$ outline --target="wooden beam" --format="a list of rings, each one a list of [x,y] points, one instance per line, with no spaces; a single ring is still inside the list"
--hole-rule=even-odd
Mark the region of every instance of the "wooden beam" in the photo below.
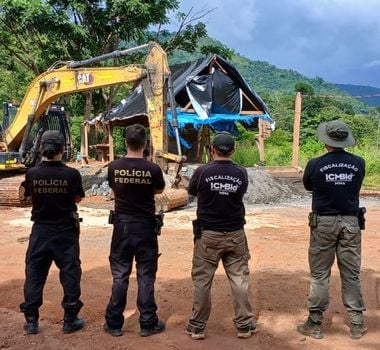
[[[218,67],[219,67],[221,71],[227,75],[229,75],[225,70],[219,63],[219,61],[218,63],[215,59],[214,62]]]
[[[295,115],[294,119],[293,136],[293,148],[292,161],[291,165],[294,167],[298,167],[299,149],[299,140],[300,128],[301,118],[302,100],[302,96],[300,92],[297,92],[295,100]]]
[[[89,123],[85,122],[82,124],[81,131],[81,164],[83,165],[87,165],[88,163],[88,124]]]
[[[265,164],[265,159],[264,140],[265,124],[263,120],[260,118],[259,117],[258,124],[259,130],[259,134],[257,138],[259,153],[260,166]]]
[[[241,111],[242,112],[239,114],[243,115],[248,115],[252,114],[257,115],[261,115],[264,113],[261,111]]]
[[[113,130],[113,126],[111,121],[109,124],[108,131],[109,149],[109,161],[113,161],[114,159],[114,143]]]
[[[189,101],[187,105],[183,108],[180,110],[183,111],[187,112],[189,108],[192,104],[191,105],[191,101]]]
[[[253,106],[259,111],[263,112],[246,94],[241,88],[240,89],[242,92],[242,94],[252,105]],[[219,62],[215,61],[217,60],[214,61],[217,66],[221,69],[221,71],[227,75],[229,75],[219,63]]]
[[[181,111],[192,113],[195,113],[195,110],[193,108],[189,108],[191,109],[185,110],[181,109]]]
[[[252,105],[253,106],[259,111],[263,112],[261,113],[265,112],[263,111],[250,99],[242,89],[240,89],[242,92],[242,94]]]
[[[205,149],[206,153],[206,162],[209,162],[211,159],[210,140],[210,130],[208,126],[209,125],[202,125],[202,128],[200,134],[199,142],[198,157],[198,163],[202,163],[203,150]]]

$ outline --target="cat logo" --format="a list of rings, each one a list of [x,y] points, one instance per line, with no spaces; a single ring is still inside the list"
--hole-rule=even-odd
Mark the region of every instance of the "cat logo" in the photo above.
[[[77,78],[77,83],[79,84],[90,85],[92,84],[94,79],[92,73],[78,73]]]

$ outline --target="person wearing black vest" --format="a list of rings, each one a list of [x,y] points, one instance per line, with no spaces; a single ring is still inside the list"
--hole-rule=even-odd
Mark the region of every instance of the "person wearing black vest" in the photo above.
[[[127,292],[134,259],[136,263],[136,270],[138,290],[137,299],[137,306],[140,313],[139,321],[141,330],[140,335],[145,337],[165,331],[165,323],[158,319],[154,291],[154,285],[156,277],[158,258],[157,222],[155,216],[155,202],[154,195],[163,192],[165,184],[161,168],[156,164],[144,159],[144,149],[146,145],[146,131],[142,125],[135,124],[127,127],[125,131],[125,139],[127,150],[127,155],[110,163],[108,167],[108,180],[115,197],[115,208],[110,220],[113,224],[113,232],[109,260],[113,278],[112,293],[106,310],[104,330],[113,336],[121,336],[124,319],[123,313],[127,302]]]
[[[360,274],[361,260],[361,232],[359,224],[359,194],[365,173],[365,161],[360,157],[345,151],[344,148],[356,145],[351,131],[346,124],[338,120],[327,122],[321,123],[317,130],[318,137],[325,145],[328,152],[324,155],[310,160],[304,170],[303,181],[305,189],[312,192],[312,212],[309,216],[309,225],[311,229],[311,234],[309,250],[309,263],[311,274],[311,283],[308,301],[309,316],[305,323],[298,325],[297,330],[302,334],[318,339],[324,338],[321,326],[323,312],[327,310],[329,303],[329,284],[332,266],[336,256],[341,278],[342,288],[342,298],[350,319],[350,330],[352,339],[359,339],[368,331],[363,320],[363,312],[365,308],[361,292]]]
[[[235,316],[234,320],[238,338],[247,338],[257,331],[249,296],[248,283],[249,272],[248,261],[250,257],[244,228],[245,220],[245,210],[243,202],[243,197],[247,190],[248,184],[248,177],[246,169],[237,165],[230,160],[234,150],[234,139],[228,133],[219,133],[214,137],[211,148],[214,161],[201,166],[196,169],[190,181],[188,191],[190,195],[197,196],[197,220],[193,221],[195,238],[192,268],[193,292],[193,303],[192,314],[184,331],[194,339],[205,339],[205,329],[211,310],[211,288],[214,275],[221,259],[230,283]]]
[[[78,170],[66,166],[62,161],[65,141],[63,135],[58,131],[44,131],[41,140],[42,163],[28,170],[23,184],[25,197],[31,197],[32,203],[31,219],[33,224],[26,256],[26,275],[24,287],[24,295],[25,301],[20,305],[20,309],[24,313],[26,320],[24,327],[27,334],[38,334],[39,309],[43,301],[43,289],[53,260],[60,272],[60,279],[63,289],[62,307],[64,308],[64,320],[63,329],[64,333],[70,333],[83,328],[84,324],[83,320],[77,317],[79,312],[83,305],[80,299],[81,291],[80,287],[81,271],[79,252],[79,219],[77,213],[77,204],[85,195],[83,190],[81,176]]]

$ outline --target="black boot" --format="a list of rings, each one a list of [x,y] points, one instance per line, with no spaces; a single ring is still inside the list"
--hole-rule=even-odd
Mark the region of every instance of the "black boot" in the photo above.
[[[351,337],[351,338],[355,339],[359,339],[367,332],[367,328],[363,322],[358,324],[351,323],[350,327]]]
[[[324,337],[323,333],[321,329],[321,322],[315,322],[309,317],[303,324],[299,324],[297,327],[297,331],[301,334],[312,337],[316,339],[321,339]]]
[[[159,319],[155,327],[149,328],[142,328],[140,332],[140,336],[145,337],[147,337],[156,334],[161,333],[165,331],[165,325],[164,321],[160,320]]]
[[[77,313],[78,315],[78,311],[70,310],[65,310],[64,321],[63,328],[63,332],[67,334],[67,333],[71,333],[79,330],[83,328],[84,327],[84,323],[83,319],[79,318],[78,319]]]
[[[27,334],[37,334],[38,332],[38,317],[29,315],[25,315],[26,322],[25,322],[24,326],[24,330],[25,330]]]

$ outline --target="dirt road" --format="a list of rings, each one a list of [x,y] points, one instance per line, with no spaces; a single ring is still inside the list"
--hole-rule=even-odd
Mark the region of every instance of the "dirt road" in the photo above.
[[[85,306],[81,313],[86,323],[85,330],[65,336],[62,332],[62,311],[60,304],[62,292],[56,267],[52,267],[44,293],[44,304],[41,310],[40,334],[33,336],[23,335],[23,316],[17,309],[23,298],[24,258],[30,228],[29,209],[15,208],[0,208],[2,223],[0,238],[0,349],[126,349],[130,350],[193,349],[223,350],[254,349],[277,349],[290,350],[297,349],[328,350],[358,349],[373,350],[380,349],[380,238],[380,201],[366,199],[363,204],[368,207],[367,228],[363,234],[363,249],[362,270],[363,292],[368,309],[365,315],[369,330],[365,337],[358,341],[350,340],[345,311],[341,301],[340,283],[336,266],[334,267],[331,282],[331,301],[329,309],[325,316],[325,338],[319,341],[301,336],[295,330],[296,324],[303,321],[307,315],[306,304],[309,287],[309,275],[307,259],[308,237],[307,217],[309,201],[278,206],[250,206],[247,210],[247,222],[246,229],[251,253],[250,268],[251,293],[258,325],[258,333],[249,339],[237,339],[232,322],[232,311],[229,286],[222,269],[218,268],[213,287],[213,308],[207,329],[207,339],[195,342],[183,332],[191,307],[191,282],[190,275],[192,251],[192,237],[190,220],[195,216],[194,208],[167,213],[163,233],[160,238],[160,256],[157,280],[157,299],[160,317],[167,322],[167,332],[148,338],[139,337],[138,316],[135,305],[136,293],[135,274],[131,278],[124,337],[114,338],[103,332],[104,312],[110,294],[111,278],[108,263],[111,228],[107,223],[107,211],[103,209],[92,209],[80,206],[81,215],[84,219],[81,235],[81,255],[83,271],[82,293]]]

